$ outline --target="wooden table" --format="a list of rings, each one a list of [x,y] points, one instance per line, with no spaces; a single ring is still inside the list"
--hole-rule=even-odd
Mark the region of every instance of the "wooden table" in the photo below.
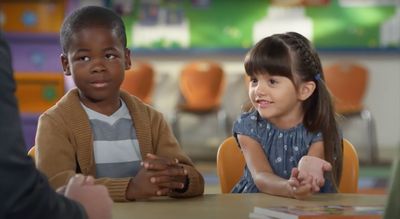
[[[153,199],[146,201],[142,201],[122,203],[114,203],[113,208],[113,219],[195,219],[221,218],[232,219],[238,218],[243,219],[248,218],[249,213],[253,210],[254,206],[267,207],[285,205],[305,205],[309,206],[322,205],[349,205],[382,206],[386,203],[387,195],[344,194],[319,194],[315,195],[306,201],[302,201],[293,199],[267,195],[259,193],[253,194],[209,194],[199,197],[184,199],[177,199],[165,198]]]

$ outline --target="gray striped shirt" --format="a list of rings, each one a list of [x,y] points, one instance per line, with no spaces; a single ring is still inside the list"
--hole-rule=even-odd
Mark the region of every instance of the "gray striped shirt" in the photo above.
[[[94,141],[94,156],[96,164],[96,178],[108,177],[115,178],[131,177],[136,175],[136,174],[140,168],[141,157],[139,145],[137,138],[135,129],[126,104],[121,99],[121,107],[110,116],[99,113],[83,105],[82,105],[88,115],[93,133]]]

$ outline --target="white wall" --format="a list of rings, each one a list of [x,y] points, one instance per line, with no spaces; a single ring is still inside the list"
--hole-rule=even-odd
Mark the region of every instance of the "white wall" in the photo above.
[[[323,65],[328,65],[335,62],[352,61],[359,63],[367,67],[370,72],[370,78],[368,90],[365,97],[365,107],[370,110],[376,122],[377,132],[377,137],[380,156],[387,160],[392,158],[394,149],[400,147],[400,54],[327,54],[321,53],[320,55]],[[229,115],[234,119],[240,112],[240,105],[246,100],[247,96],[242,77],[244,70],[242,62],[243,55],[234,55],[216,56],[218,55],[204,56],[194,55],[190,56],[176,55],[150,56],[140,55],[136,56],[133,53],[133,60],[138,59],[142,59],[150,62],[154,65],[157,75],[157,84],[154,96],[154,106],[168,117],[170,116],[179,97],[177,80],[179,76],[180,70],[184,64],[192,60],[203,59],[216,61],[221,63],[228,76],[227,89],[224,98],[224,106],[227,110]],[[360,138],[366,138],[365,133],[359,132]]]

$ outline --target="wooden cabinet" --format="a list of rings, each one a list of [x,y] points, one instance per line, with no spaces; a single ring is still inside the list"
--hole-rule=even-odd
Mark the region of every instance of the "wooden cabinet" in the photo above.
[[[4,21],[3,28],[5,32],[33,33],[58,33],[63,20],[66,6],[66,1],[60,0],[45,1],[13,0],[2,0],[0,7],[4,15]]]

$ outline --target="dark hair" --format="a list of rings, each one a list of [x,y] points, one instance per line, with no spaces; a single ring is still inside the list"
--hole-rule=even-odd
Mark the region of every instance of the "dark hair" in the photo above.
[[[281,76],[289,78],[297,88],[300,82],[315,81],[316,87],[312,95],[302,103],[304,114],[303,123],[306,129],[311,132],[321,132],[323,136],[324,146],[324,155],[326,160],[331,163],[333,168],[332,175],[336,188],[340,181],[342,167],[343,151],[342,140],[339,133],[337,122],[331,95],[325,83],[322,66],[320,60],[316,51],[308,40],[300,34],[293,32],[281,34],[277,34],[264,38],[251,49],[246,56],[244,65],[247,75],[252,76],[259,74],[265,74]]]
[[[127,46],[127,42],[124,23],[120,17],[116,13],[109,9],[103,7],[95,6],[87,6],[76,10],[69,15],[64,21],[61,28],[60,35],[60,42],[64,53],[68,51],[69,46],[72,34],[84,28],[97,26],[104,27],[115,30],[123,46],[125,47]]]

